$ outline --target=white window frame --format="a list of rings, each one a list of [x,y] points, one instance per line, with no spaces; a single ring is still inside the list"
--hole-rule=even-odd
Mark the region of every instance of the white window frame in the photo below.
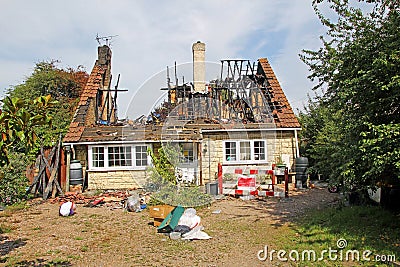
[[[238,141],[231,140],[229,141],[224,141],[223,148],[224,162],[237,162],[238,160]],[[227,152],[226,144],[228,143],[232,143],[235,145],[231,147],[230,146],[230,151],[234,149],[235,151],[235,153],[231,153],[227,154],[226,152]],[[233,160],[227,160],[228,155],[231,159],[232,155],[234,158]]]
[[[134,166],[139,167],[145,167],[149,166],[150,161],[148,160],[151,160],[148,154],[147,153],[148,146],[144,144],[138,144],[133,147],[134,160],[135,158]],[[136,149],[140,147],[145,147],[145,151],[140,151],[140,153],[145,153],[146,155],[146,160],[147,164],[145,165],[137,165],[137,160],[143,160],[143,158],[139,159],[137,157],[137,153]]]
[[[257,139],[253,140],[245,139],[241,139],[243,140],[224,140],[223,143],[223,163],[226,164],[250,163],[254,164],[263,163],[267,163],[267,144],[266,140]],[[263,142],[264,144],[264,159],[256,159],[255,146],[255,142]],[[228,143],[235,143],[235,151],[234,155],[235,159],[233,160],[227,160],[226,145]],[[245,144],[246,143],[250,143],[250,159],[245,160],[241,159],[241,150],[243,151],[246,149],[241,149],[241,144]]]
[[[147,166],[136,166],[136,147],[146,146],[146,152],[149,147],[149,144],[140,143],[134,144],[118,144],[96,145],[88,145],[88,171],[98,171],[121,170],[144,170],[151,165],[151,157],[147,154]],[[109,156],[108,151],[110,147],[130,147],[131,151],[131,166],[109,166]],[[95,167],[93,164],[93,148],[98,147],[104,148],[104,167]]]
[[[114,168],[127,167],[129,167],[128,168],[133,166],[132,146],[128,146],[122,145],[124,146],[108,146],[107,149],[107,159],[108,167]],[[110,166],[111,161],[114,164],[119,163],[119,165],[114,166]],[[121,162],[125,162],[125,165],[121,165],[120,166]],[[115,149],[118,151],[111,151],[111,149]],[[111,155],[115,155],[112,158]],[[129,165],[127,164],[129,161]]]
[[[266,141],[264,140],[253,140],[252,145],[253,143],[252,152],[252,156],[255,161],[267,161],[267,153],[266,149],[267,149],[266,145]],[[255,149],[256,151],[255,143],[257,142],[262,142],[264,143],[263,147],[264,151],[263,155],[264,157],[265,158],[261,159],[256,158],[256,156]],[[258,152],[257,155],[262,154]],[[259,149],[262,147],[256,147]]]
[[[180,153],[179,151],[180,157],[180,164],[191,164],[195,162],[197,157],[196,156],[196,145],[193,143],[187,142],[186,142],[179,143],[179,145]],[[187,155],[184,154],[188,153],[187,154]],[[186,144],[186,148],[185,146]]]
[[[92,166],[93,166],[96,168],[104,168],[105,164],[104,151],[104,147],[102,146],[93,146],[91,152],[91,158],[92,156],[91,162]],[[94,157],[95,149],[96,151],[97,157]],[[100,165],[100,162],[102,166],[94,166],[94,165]],[[101,152],[97,150],[100,150],[101,148],[102,152]],[[97,162],[97,164],[94,164],[94,162]],[[102,157],[99,156],[102,155]]]

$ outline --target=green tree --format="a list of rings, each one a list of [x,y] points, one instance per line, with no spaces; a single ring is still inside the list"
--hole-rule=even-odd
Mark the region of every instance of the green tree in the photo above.
[[[9,161],[8,155],[9,151],[17,151],[29,154],[35,145],[38,137],[37,130],[39,126],[51,125],[51,118],[46,111],[56,102],[51,101],[51,95],[38,97],[32,101],[27,101],[17,98],[6,97],[3,101],[2,111],[0,109],[0,132],[1,136],[0,145],[0,166],[8,165]]]
[[[40,146],[52,146],[61,134],[66,133],[78,102],[80,94],[88,78],[88,74],[80,67],[75,70],[71,68],[65,69],[57,68],[56,61],[37,63],[31,76],[27,78],[25,82],[9,89],[7,97],[3,99],[2,109],[0,115],[0,167],[0,201],[9,204],[19,201],[25,196],[25,189],[28,182],[25,176],[25,168],[32,163]]]
[[[7,155],[10,163],[2,167],[0,171],[0,202],[8,205],[22,201],[26,196],[26,189],[29,182],[25,174],[27,165],[28,165],[31,159],[25,153],[21,152],[10,151]]]
[[[77,69],[68,68],[64,69],[57,67],[58,61],[53,60],[49,62],[45,61],[37,63],[31,76],[28,77],[25,82],[10,89],[8,93],[11,98],[17,97],[23,100],[33,99],[45,95],[49,95],[57,102],[49,108],[48,113],[53,117],[53,123],[50,125],[44,125],[38,128],[37,134],[42,139],[42,143],[46,146],[51,146],[58,139],[60,132],[63,136],[67,131],[77,105],[81,93],[88,79],[88,75],[80,65]]]
[[[0,203],[10,204],[21,201],[24,197],[26,188],[28,181],[25,175],[26,167],[32,160],[32,152],[38,139],[37,130],[40,127],[51,124],[51,117],[46,113],[53,103],[49,94],[47,97],[42,96],[30,101],[26,101],[18,98],[14,98],[6,97],[3,101],[2,110],[0,110],[0,168]]]
[[[174,148],[170,145],[166,145],[158,149],[156,156],[150,148],[148,152],[151,157],[153,165],[149,169],[151,182],[160,186],[169,183],[176,186],[175,167],[177,161],[178,155]]]
[[[308,150],[315,159],[331,158],[326,160],[336,164],[330,164],[332,173],[338,178],[343,179],[349,183],[364,187],[374,186],[379,182],[384,182],[396,180],[400,177],[400,140],[399,136],[400,118],[400,36],[399,32],[400,24],[400,10],[398,1],[367,1],[370,5],[365,4],[362,9],[352,6],[348,0],[313,1],[315,10],[321,21],[328,29],[326,35],[321,38],[323,46],[317,51],[304,50],[301,58],[309,67],[311,71],[310,78],[318,83],[314,89],[323,91],[322,97],[315,103],[312,111],[324,119],[318,129],[306,129],[307,134],[311,135],[313,144],[308,144]],[[329,18],[319,9],[321,2],[328,2],[334,15]],[[314,120],[306,116],[313,116],[313,112],[303,115],[303,120]],[[317,149],[318,145],[325,149]]]
[[[342,139],[343,138],[341,130],[341,111],[333,111],[321,101],[319,102],[314,102],[310,99],[305,112],[301,112],[299,115],[299,119],[304,129],[300,134],[301,141],[301,155],[307,156],[312,167],[308,170],[313,174],[319,174],[326,178],[334,180],[336,177],[340,177],[340,173],[342,157],[341,149]]]

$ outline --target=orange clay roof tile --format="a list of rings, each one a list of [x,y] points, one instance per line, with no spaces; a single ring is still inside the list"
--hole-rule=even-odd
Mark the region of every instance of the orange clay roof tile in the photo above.
[[[291,107],[280,85],[278,80],[273,71],[271,66],[266,58],[262,58],[257,61],[259,61],[259,65],[264,73],[270,88],[271,98],[270,104],[272,111],[274,115],[276,126],[279,128],[301,128],[300,124]]]
[[[101,86],[103,81],[103,77],[107,69],[99,65],[96,62],[92,70],[84,89],[81,94],[79,103],[78,104],[77,109],[68,131],[63,141],[66,142],[74,142],[79,141],[84,131],[85,127],[85,118],[89,105],[90,100],[95,98],[98,90]]]

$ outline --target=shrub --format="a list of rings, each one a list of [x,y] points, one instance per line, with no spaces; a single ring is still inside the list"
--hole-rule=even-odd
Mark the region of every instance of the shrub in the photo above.
[[[24,153],[14,152],[10,152],[10,164],[3,167],[0,171],[0,203],[4,203],[5,205],[9,205],[23,201],[26,197],[26,189],[29,184],[29,182],[25,175],[26,167],[29,161],[28,157]]]
[[[175,168],[178,161],[177,150],[168,146],[164,146],[158,150],[157,158],[150,150],[149,152],[153,160],[153,166],[148,169],[150,176],[149,180],[145,188],[148,192],[153,192],[152,198],[149,204],[152,205],[161,204],[165,203],[174,206],[192,207],[208,205],[212,200],[211,196],[203,193],[198,186],[193,185],[185,186],[179,185],[175,176]]]

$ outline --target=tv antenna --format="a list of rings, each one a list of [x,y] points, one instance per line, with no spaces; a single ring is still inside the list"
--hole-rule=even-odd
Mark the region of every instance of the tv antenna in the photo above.
[[[102,36],[98,36],[100,35],[96,34],[96,39],[100,46],[101,44],[102,46],[102,41],[105,45],[109,46],[111,43],[111,41],[113,37],[117,37],[118,35]]]

